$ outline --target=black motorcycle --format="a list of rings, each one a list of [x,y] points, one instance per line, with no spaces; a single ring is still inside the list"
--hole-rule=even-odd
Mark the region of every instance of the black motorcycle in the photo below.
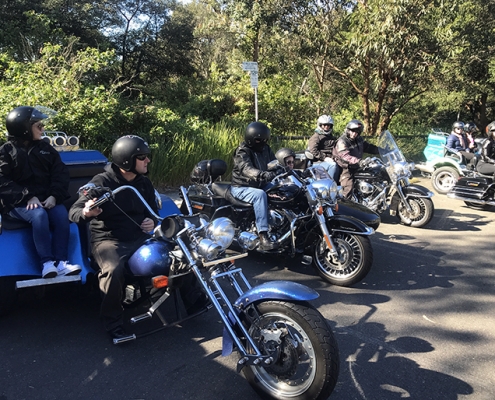
[[[184,214],[203,213],[211,220],[225,216],[234,222],[236,229],[235,242],[243,249],[272,254],[280,254],[292,257],[301,256],[301,262],[308,265],[312,263],[321,277],[332,285],[349,286],[362,280],[370,270],[373,260],[373,252],[369,237],[375,230],[369,226],[379,226],[380,219],[378,215],[363,207],[353,207],[351,202],[338,206],[338,187],[323,168],[314,166],[305,170],[304,175],[296,171],[287,171],[278,176],[264,188],[268,196],[270,237],[280,245],[277,250],[264,251],[259,249],[259,238],[256,231],[254,211],[252,205],[234,198],[230,192],[230,183],[216,182],[217,178],[226,172],[226,163],[221,160],[206,160],[199,163],[190,175],[194,184],[187,188],[181,186],[181,196],[183,200],[181,210]],[[338,208],[357,215],[363,220],[351,216],[339,214]]]
[[[461,177],[447,194],[448,197],[451,198],[464,201],[467,206],[480,209],[488,209],[495,205],[495,183],[493,179],[493,175],[484,175],[474,170],[471,176]]]
[[[381,160],[375,157],[365,159],[361,168],[357,170],[354,176],[354,182],[351,197],[354,201],[367,207],[374,211],[381,213],[389,209],[390,215],[397,216],[403,225],[415,227],[422,227],[428,224],[434,215],[434,206],[431,198],[434,194],[423,186],[410,184],[411,171],[415,168],[414,163],[408,163],[396,143],[393,137],[389,131],[383,131],[379,139],[378,143]]]

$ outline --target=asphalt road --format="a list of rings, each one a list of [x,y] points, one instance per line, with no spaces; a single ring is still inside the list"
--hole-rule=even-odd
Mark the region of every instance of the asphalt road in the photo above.
[[[298,281],[316,289],[321,295],[315,303],[335,333],[340,348],[341,372],[331,400],[454,399],[495,399],[495,297],[494,246],[495,212],[468,209],[462,202],[434,195],[435,215],[428,227],[419,229],[405,227],[392,217],[384,215],[382,224],[372,239],[374,258],[372,270],[364,280],[351,288],[330,287],[316,276],[312,267],[256,256],[239,262],[253,285],[277,279]],[[222,324],[213,310],[183,324],[119,347],[111,345],[99,322],[97,299],[83,296],[73,288],[50,290],[40,299],[25,295],[11,314],[0,319],[0,400],[39,399],[206,399],[258,399],[241,374],[235,371],[236,356],[221,357]],[[426,179],[419,183],[432,188]]]

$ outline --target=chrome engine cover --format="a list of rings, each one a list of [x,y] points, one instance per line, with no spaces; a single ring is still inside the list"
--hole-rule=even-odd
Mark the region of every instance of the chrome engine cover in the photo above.
[[[361,180],[357,182],[357,189],[360,194],[364,195],[368,195],[372,193],[375,189],[373,185],[365,181]]]

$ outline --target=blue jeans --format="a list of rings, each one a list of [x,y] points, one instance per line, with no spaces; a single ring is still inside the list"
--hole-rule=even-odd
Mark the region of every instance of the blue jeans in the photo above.
[[[10,211],[9,216],[28,222],[32,225],[33,239],[36,249],[42,263],[49,261],[64,261],[68,260],[68,251],[69,233],[70,229],[67,209],[62,205],[57,205],[49,210],[41,207],[29,210],[24,207],[17,207]]]
[[[332,160],[332,161],[329,162],[325,161],[319,162],[315,162],[314,165],[316,165],[320,166],[326,170],[329,174],[331,178],[337,181],[340,174],[337,174],[338,170],[338,166],[336,162]]]
[[[268,232],[269,228],[268,219],[268,201],[266,193],[260,189],[249,187],[245,187],[231,186],[231,193],[234,197],[238,199],[252,204],[254,210],[256,221],[256,226],[258,233],[263,232]]]

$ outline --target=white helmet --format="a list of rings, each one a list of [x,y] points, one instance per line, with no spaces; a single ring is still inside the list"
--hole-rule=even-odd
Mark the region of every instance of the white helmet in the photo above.
[[[322,115],[318,118],[317,122],[317,126],[326,134],[331,134],[333,130],[333,126],[334,124],[333,118],[329,115]],[[327,125],[330,127],[326,129],[325,129],[321,126],[323,125]]]

